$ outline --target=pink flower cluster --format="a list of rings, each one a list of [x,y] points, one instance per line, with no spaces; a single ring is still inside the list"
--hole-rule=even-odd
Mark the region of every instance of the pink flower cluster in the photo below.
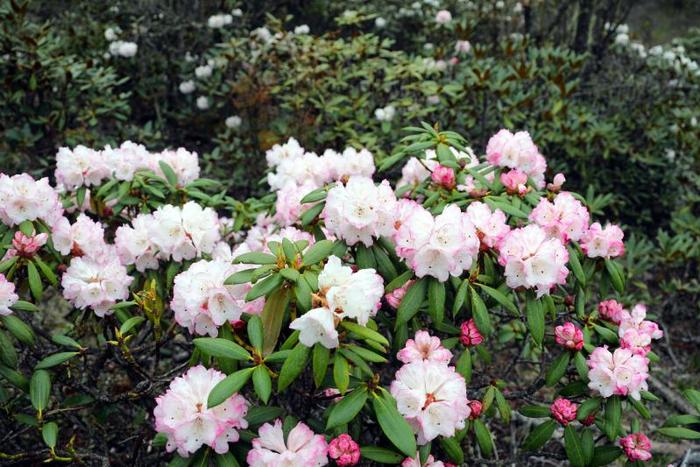
[[[63,213],[62,205],[55,190],[50,186],[48,178],[36,180],[27,174],[20,174],[10,177],[0,172],[0,221],[6,225],[12,227],[26,221],[42,220],[49,226],[53,225]]]
[[[48,240],[48,234],[46,233],[36,234],[29,236],[18,230],[15,233],[12,240],[12,245],[10,249],[8,249],[3,258],[3,260],[18,256],[26,258],[32,258],[42,246],[46,244]]]
[[[568,252],[560,239],[550,237],[543,228],[535,224],[531,224],[524,227],[512,230],[501,242],[499,249],[499,263],[505,267],[505,275],[508,286],[515,289],[519,287],[530,288],[536,288],[538,297],[548,293],[553,286],[565,283],[568,272],[566,265],[568,261]]]
[[[350,467],[355,465],[359,462],[360,456],[360,449],[358,444],[348,434],[344,433],[330,441],[328,449],[328,454],[336,463],[338,467]]]
[[[652,458],[651,449],[651,443],[648,437],[641,432],[637,432],[628,435],[624,437],[620,438],[619,442],[626,455],[630,462],[640,461],[645,462]]]
[[[411,157],[402,168],[402,175],[397,184],[398,188],[404,185],[417,185],[430,177],[436,184],[442,184],[446,182],[451,186],[454,181],[454,170],[451,176],[445,167],[439,169],[441,166],[437,160],[437,156],[435,150],[430,149],[425,152],[425,157],[419,160],[417,157]],[[466,152],[450,147],[450,149],[455,158],[467,167],[473,167],[479,164],[478,159],[471,148],[466,147]],[[433,176],[436,169],[438,170],[438,174]]]
[[[577,351],[582,349],[584,344],[582,331],[571,322],[567,322],[555,328],[555,339],[557,344],[567,349]]]
[[[52,233],[52,239],[56,250],[65,256],[83,257],[83,256],[94,259],[100,259],[114,251],[108,247],[104,239],[104,230],[101,224],[93,220],[84,214],[80,214],[75,222],[72,225],[67,218],[61,217],[57,223],[53,226]]]
[[[15,284],[7,280],[4,274],[0,274],[0,316],[6,316],[12,313],[12,309],[10,307],[14,305],[17,301],[19,297],[15,292]]]
[[[615,300],[611,299],[599,303],[598,308],[599,313],[602,318],[612,322],[618,324],[622,321],[625,311],[623,305]]]
[[[619,324],[618,334],[620,338],[620,344],[622,348],[629,349],[636,354],[644,356],[650,351],[652,340],[656,340],[663,337],[663,331],[661,331],[656,323],[645,319],[646,317],[646,305],[639,304],[634,306],[631,312],[624,311],[621,317]]]
[[[606,398],[615,395],[629,396],[638,401],[641,397],[640,392],[647,389],[648,367],[648,358],[636,354],[629,349],[619,348],[612,353],[605,347],[598,347],[592,352],[587,361],[590,370],[588,375],[590,380],[588,387],[598,392],[601,396]]]
[[[461,332],[460,337],[460,342],[467,347],[475,346],[481,344],[483,341],[483,337],[480,333],[473,319],[469,319],[468,321],[462,323],[460,329]]]
[[[620,227],[610,224],[603,228],[600,223],[596,222],[591,225],[588,230],[581,239],[581,248],[588,257],[593,258],[599,257],[606,258],[618,257],[624,254],[624,244],[623,240],[624,234]]]
[[[498,133],[491,137],[487,144],[486,153],[487,159],[490,164],[506,168],[516,169],[525,174],[533,180],[536,186],[540,189],[544,187],[544,175],[547,166],[545,160],[532,140],[528,132],[524,131],[517,132],[514,134],[505,129],[501,129]]]
[[[328,445],[324,437],[316,434],[304,423],[300,422],[291,430],[285,439],[281,420],[277,419],[274,424],[266,423],[261,426],[258,431],[258,438],[253,439],[252,448],[248,453],[246,461],[250,467],[302,466],[324,466],[328,464]]]
[[[479,201],[474,201],[468,207],[466,212],[469,219],[476,229],[477,235],[481,243],[481,249],[496,248],[500,242],[511,230],[507,223],[506,215],[499,209],[492,210],[488,205]]]
[[[542,227],[550,236],[558,238],[565,242],[570,240],[577,241],[582,238],[588,229],[589,217],[589,213],[585,206],[570,193],[566,192],[562,192],[555,197],[553,203],[543,197],[530,214],[529,219]]]
[[[570,423],[576,420],[578,405],[562,397],[556,399],[550,407],[550,410],[553,418],[562,425],[566,426]]]
[[[189,369],[184,375],[173,380],[167,392],[157,398],[154,412],[156,431],[166,434],[168,440],[166,446],[168,453],[176,450],[180,456],[187,457],[204,445],[210,446],[217,453],[222,454],[228,452],[230,442],[236,442],[239,438],[238,429],[246,429],[248,424],[245,418],[249,404],[242,396],[236,393],[216,407],[208,408],[207,402],[211,390],[225,378],[225,374],[213,369],[206,369],[202,364]]]
[[[470,268],[478,253],[480,244],[474,227],[467,214],[462,212],[457,205],[447,205],[441,214],[435,217],[428,211],[418,204],[403,203],[410,209],[403,213],[394,237],[398,256],[405,259],[407,263],[415,272],[418,277],[431,276],[442,282],[446,281],[450,275],[458,276]]]
[[[350,246],[360,242],[367,246],[371,246],[376,238],[383,236],[390,236],[393,232],[397,202],[393,191],[386,180],[377,186],[370,178],[359,176],[352,176],[345,185],[338,184],[328,192],[325,207],[322,214],[326,227],[330,233],[343,240]]]
[[[145,170],[153,172],[157,175],[165,177],[158,162],[162,161],[170,165],[176,175],[180,185],[185,185],[199,178],[200,171],[198,155],[181,148],[174,150],[166,150],[159,153],[151,153],[142,145],[126,141],[118,148],[105,147],[102,151],[96,150],[80,145],[72,150],[66,147],[60,148],[56,156],[56,164],[55,177],[60,187],[69,191],[74,191],[81,187],[97,186],[109,178],[113,177],[119,180],[132,180],[136,172]]]
[[[412,458],[408,457],[401,463],[401,467],[454,467],[454,464],[446,463],[441,461],[435,460],[434,456],[430,455],[427,458],[425,463],[421,463],[420,458],[420,453],[417,453],[415,457]]]
[[[399,411],[414,429],[419,444],[425,444],[439,436],[449,437],[454,435],[455,431],[463,428],[471,412],[466,393],[466,384],[464,378],[455,371],[454,367],[448,365],[451,353],[425,331],[419,331],[414,340],[409,340],[404,348],[398,353],[398,358],[406,363],[396,373],[390,388],[392,394],[396,400]]]

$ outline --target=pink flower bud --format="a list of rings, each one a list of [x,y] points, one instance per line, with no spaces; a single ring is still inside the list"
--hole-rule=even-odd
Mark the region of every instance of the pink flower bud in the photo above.
[[[454,170],[451,168],[440,165],[437,165],[433,170],[431,177],[433,182],[447,189],[454,189],[456,185],[456,182]]]
[[[17,231],[14,236],[12,241],[12,245],[15,252],[12,256],[17,255],[24,257],[30,258],[48,241],[48,236],[45,232],[37,235],[27,236],[22,231]]]
[[[619,442],[629,460],[633,462],[638,460],[645,461],[651,459],[652,455],[650,451],[651,449],[651,443],[648,437],[641,432],[637,432],[621,438]]]
[[[469,402],[469,406],[471,411],[469,417],[470,420],[478,419],[482,411],[482,402],[475,400],[473,400]]]
[[[549,408],[554,419],[558,421],[561,425],[565,426],[576,419],[578,405],[564,398],[557,398]]]
[[[360,455],[359,445],[347,434],[344,433],[333,439],[329,444],[328,451],[329,456],[333,459],[339,467],[347,467],[356,465],[359,461]]]
[[[578,351],[583,347],[583,332],[571,322],[567,322],[563,325],[555,327],[555,337],[557,344],[565,348]]]
[[[581,420],[582,425],[587,426],[591,426],[595,421],[595,413],[593,413],[589,415],[582,421]]]
[[[474,319],[469,320],[461,324],[461,331],[460,340],[466,347],[474,346],[478,345],[483,342],[483,338],[475,324]]]
[[[527,174],[516,169],[500,174],[500,180],[506,189],[507,193],[513,195],[523,195],[528,192],[527,182],[528,178]]]
[[[398,309],[402,299],[414,281],[410,280],[400,287],[384,295],[384,297],[389,305],[394,309]]]
[[[616,324],[620,323],[624,315],[625,311],[622,304],[613,299],[600,302],[598,306],[598,310],[601,317]]]
[[[566,180],[565,176],[561,173],[557,173],[553,179],[553,182],[547,185],[547,189],[553,192],[559,192],[562,186]]]

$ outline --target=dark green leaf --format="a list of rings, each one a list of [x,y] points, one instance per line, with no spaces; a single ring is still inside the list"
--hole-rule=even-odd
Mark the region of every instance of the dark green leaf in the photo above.
[[[547,386],[553,386],[557,384],[565,374],[570,360],[570,354],[567,350],[558,356],[551,364],[548,370],[546,375],[545,382]]]
[[[557,425],[556,421],[550,419],[544,422],[533,429],[523,443],[523,449],[533,451],[540,449],[552,436]]]
[[[427,291],[427,281],[424,277],[414,282],[407,291],[400,303],[397,313],[395,325],[396,330],[399,326],[406,323],[417,313],[426,297]]]
[[[239,370],[229,375],[223,380],[218,383],[211,391],[208,397],[207,406],[210,408],[215,407],[225,401],[235,393],[239,391],[249,380],[254,370],[254,367]]]
[[[373,397],[373,407],[379,424],[387,438],[402,452],[407,456],[412,457],[416,455],[416,446],[415,437],[412,429],[408,423],[398,411],[396,405],[396,401],[386,390],[382,390],[381,394],[375,394]]]
[[[270,375],[265,365],[257,365],[252,374],[253,385],[256,393],[263,403],[267,404],[268,401],[271,394],[272,387],[272,383]]]
[[[302,372],[306,365],[310,349],[301,343],[298,343],[285,361],[280,371],[278,382],[278,392],[280,392],[287,388]]]
[[[203,352],[214,357],[227,358],[238,360],[251,360],[251,355],[244,348],[235,343],[223,338],[215,338],[206,337],[202,338],[196,338],[192,341],[198,349]]]
[[[39,370],[44,369],[50,368],[61,364],[67,361],[77,355],[79,355],[79,352],[61,352],[48,356],[43,359],[36,365],[35,369]]]
[[[335,403],[331,409],[326,426],[326,431],[338,426],[349,423],[360,411],[367,401],[368,395],[366,386],[360,386],[342,398],[339,402]]]

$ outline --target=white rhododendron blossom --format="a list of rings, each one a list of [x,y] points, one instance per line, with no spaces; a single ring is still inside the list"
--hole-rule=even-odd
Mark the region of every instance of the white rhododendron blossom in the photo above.
[[[589,219],[589,214],[586,207],[570,193],[566,192],[562,192],[557,195],[552,202],[543,197],[530,214],[529,219],[542,227],[550,236],[558,238],[565,242],[570,240],[577,241],[581,239],[588,229]]]
[[[625,252],[623,241],[624,234],[619,226],[607,224],[604,229],[599,222],[592,224],[581,240],[581,248],[588,257],[593,258],[599,257],[608,258],[620,256]]]
[[[158,157],[158,160],[167,163],[173,170],[177,178],[179,185],[185,185],[199,178],[200,172],[198,157],[197,153],[188,151],[183,148],[179,148],[176,150],[166,150],[161,152]],[[164,176],[159,164],[156,170],[156,174]]]
[[[548,293],[553,286],[559,284],[564,284],[569,271],[566,266],[568,259],[568,252],[561,240],[548,236],[545,230],[536,224],[532,224],[513,230],[503,239],[499,247],[499,263],[505,267],[505,275],[508,286],[515,289],[520,287],[536,289],[538,297]]]
[[[134,265],[139,272],[143,272],[147,269],[158,269],[158,248],[152,243],[150,232],[155,228],[153,215],[143,213],[131,220],[131,226],[126,224],[117,228],[115,236],[115,244],[118,255],[123,265]]]
[[[345,241],[349,246],[360,242],[367,246],[371,246],[377,237],[391,235],[393,230],[394,216],[397,200],[387,180],[376,186],[370,178],[360,176],[350,177],[346,185],[337,185],[329,191],[326,200],[326,204],[322,214],[326,227],[332,234]]]
[[[136,54],[138,49],[138,45],[136,43],[127,41],[116,40],[109,43],[109,54],[119,57],[128,58],[134,57]]]
[[[397,183],[397,186],[410,185],[416,185],[431,177],[431,171],[435,169],[439,164],[435,150],[426,150],[424,158],[411,157],[402,168],[401,177]],[[478,158],[470,147],[466,147],[466,152],[450,147],[452,153],[458,161],[463,160],[466,167],[470,168],[479,164]]]
[[[328,464],[327,452],[328,446],[324,436],[315,434],[308,426],[301,422],[291,429],[286,437],[283,431],[282,421],[278,419],[273,424],[265,423],[258,429],[258,437],[252,440],[253,449],[248,452],[246,461],[250,467],[304,466],[313,467],[320,467]]]
[[[248,428],[248,423],[245,418],[248,408],[248,401],[236,392],[219,405],[208,409],[208,397],[214,387],[225,378],[224,373],[198,365],[190,369],[183,375],[173,380],[166,392],[157,398],[154,413],[156,431],[167,436],[166,448],[168,452],[176,451],[180,456],[187,457],[204,445],[209,446],[219,455],[228,452],[230,443],[239,441],[238,430]]]
[[[515,169],[523,172],[529,176],[535,183],[538,188],[544,188],[544,174],[547,166],[545,160],[532,140],[528,132],[524,131],[517,132],[514,134],[507,130],[502,129],[488,141],[486,152],[488,162],[493,165]]]
[[[231,291],[232,286],[224,285],[224,281],[234,272],[234,266],[229,262],[216,260],[212,261],[201,260],[192,265],[185,271],[177,275],[174,280],[173,297],[171,304],[175,318],[178,324],[188,329],[192,334],[216,336],[218,332],[218,328],[227,322],[240,319],[243,310]]]
[[[403,349],[398,352],[397,357],[400,361],[407,364],[413,362],[426,360],[447,363],[451,360],[452,354],[449,350],[442,346],[441,340],[435,336],[431,336],[427,331],[421,330],[416,332],[414,339],[408,339]]]
[[[50,226],[60,218],[63,212],[61,203],[55,190],[50,186],[48,178],[36,180],[27,174],[21,174],[10,176],[0,173],[0,219],[6,226],[12,226],[20,224],[25,221],[41,220]]]
[[[61,285],[63,289],[63,296],[79,309],[91,308],[97,316],[102,317],[112,313],[110,307],[119,301],[129,298],[129,286],[134,278],[127,275],[126,269],[119,261],[115,251],[105,253],[100,259],[85,257],[74,257],[61,279]]]
[[[266,152],[266,159],[269,167],[275,167],[285,160],[292,159],[292,160],[300,158],[306,152],[304,148],[300,146],[299,142],[293,137],[283,144],[276,144]]]
[[[64,217],[60,218],[57,223],[53,226],[52,235],[54,246],[62,255],[84,256],[97,259],[101,258],[107,254],[114,252],[109,248],[104,240],[104,230],[101,224],[97,223],[84,214],[80,214],[75,222],[72,224]]]
[[[499,243],[511,230],[507,223],[506,215],[499,209],[492,210],[488,205],[479,201],[475,201],[469,205],[466,212],[468,217],[474,226],[482,246],[486,248],[496,248]]]
[[[186,95],[191,93],[195,91],[196,87],[196,86],[193,80],[186,80],[188,81],[184,81],[179,84],[179,90],[181,93]]]
[[[232,23],[233,19],[232,14],[216,14],[208,18],[207,23],[208,27],[214,29],[221,28]]]
[[[6,316],[12,313],[12,309],[10,307],[14,305],[19,298],[15,291],[15,284],[7,280],[6,276],[4,274],[0,274],[0,316]]]
[[[111,176],[111,171],[107,162],[100,152],[78,144],[72,151],[66,147],[60,148],[56,156],[56,166],[55,175],[57,183],[64,185],[67,190],[72,191],[82,186],[95,186],[100,185],[103,181]]]
[[[209,254],[220,239],[220,234],[217,213],[210,208],[204,208],[191,200],[181,207],[169,205],[162,206],[153,213],[153,220],[149,234],[152,242],[158,250],[160,258],[171,258],[175,261],[189,260],[204,253]]]
[[[330,309],[326,307],[321,307],[312,309],[296,319],[289,325],[290,329],[299,331],[299,342],[308,347],[311,347],[318,343],[329,349],[337,348],[339,345],[338,334],[335,321],[336,317]]]
[[[456,430],[462,429],[465,425],[465,421],[471,412],[466,392],[466,384],[464,378],[444,363],[427,360],[419,360],[405,365],[396,372],[395,379],[391,385],[391,393],[396,400],[399,412],[404,416],[416,433],[418,444],[426,444],[439,436],[450,437],[454,435]]]
[[[431,276],[442,282],[446,281],[450,276],[458,276],[470,268],[479,251],[479,240],[474,227],[466,213],[462,212],[456,205],[447,205],[441,214],[435,217],[420,205],[417,206],[403,219],[395,233],[396,251],[399,256],[405,259],[407,263],[415,272],[418,277]]]

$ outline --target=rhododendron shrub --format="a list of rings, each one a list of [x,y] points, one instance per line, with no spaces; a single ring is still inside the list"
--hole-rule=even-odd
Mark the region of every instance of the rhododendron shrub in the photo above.
[[[640,424],[656,397],[648,391],[650,374],[659,360],[653,345],[664,333],[644,305],[629,302],[624,292],[627,276],[618,259],[625,252],[622,228],[593,216],[584,197],[565,190],[565,176],[548,177],[546,160],[528,132],[503,130],[490,139],[484,151],[471,149],[459,134],[426,125],[413,127],[391,155],[378,161],[365,149],[307,151],[294,138],[267,151],[269,195],[241,202],[219,192],[215,181],[200,179],[197,155],[182,149],[154,154],[134,142],[98,151],[82,147],[60,150],[55,178],[60,186],[25,175],[0,177],[3,260],[0,264],[0,356],[3,398],[46,443],[46,459],[78,462],[87,458],[62,427],[70,407],[65,395],[77,393],[81,411],[100,410],[100,404],[134,400],[153,435],[152,448],[158,463],[171,456],[180,464],[255,465],[350,466],[362,463],[446,466],[508,458],[510,463],[527,466],[533,455],[567,456],[572,466],[602,465],[622,459],[645,462],[653,453],[652,433]],[[48,305],[44,295],[65,302],[71,326],[61,333],[34,332],[33,327]],[[134,384],[130,390],[116,395],[102,391],[99,378],[117,368]],[[691,429],[671,426],[657,429],[664,436],[693,437]],[[515,436],[504,451],[499,436]],[[19,347],[36,348],[18,357]]]

